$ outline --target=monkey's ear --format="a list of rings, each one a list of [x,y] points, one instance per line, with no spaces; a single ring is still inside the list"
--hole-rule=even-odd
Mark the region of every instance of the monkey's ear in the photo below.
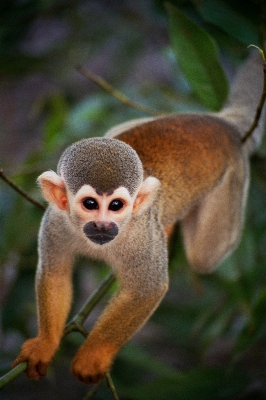
[[[153,177],[147,177],[143,182],[137,194],[133,207],[133,213],[136,213],[140,211],[144,211],[153,201],[156,194],[160,186],[160,182],[157,178]]]
[[[52,204],[57,206],[60,210],[67,210],[68,201],[67,197],[65,184],[62,178],[58,176],[55,172],[51,171],[46,171],[38,177],[38,181],[40,184],[42,189],[43,195],[48,202]]]

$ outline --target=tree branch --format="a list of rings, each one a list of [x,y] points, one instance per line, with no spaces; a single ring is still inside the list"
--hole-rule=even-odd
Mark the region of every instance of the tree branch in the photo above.
[[[256,46],[252,45],[250,46],[256,47],[259,51],[262,57],[263,61],[263,68],[264,78],[263,89],[258,107],[257,108],[253,123],[242,139],[242,143],[246,143],[244,142],[251,136],[258,124],[266,98],[266,62],[264,52],[259,48]]]
[[[112,379],[110,373],[107,373],[106,376],[107,383],[110,390],[113,396],[114,400],[119,400],[114,384]]]
[[[265,31],[266,13],[265,0],[260,0],[259,3],[260,8],[260,12],[259,31],[259,39],[260,47],[263,51],[265,55],[266,52],[265,45]]]
[[[18,376],[27,370],[27,362],[22,362],[0,378],[0,389],[2,389],[4,387]]]
[[[46,208],[45,205],[44,205],[33,198],[27,194],[24,190],[19,187],[6,176],[3,170],[4,169],[0,169],[0,178],[1,178],[11,187],[21,195],[28,201],[30,202],[39,208],[43,210],[47,209]]]
[[[113,273],[109,273],[99,286],[91,295],[74,318],[67,324],[64,330],[63,337],[70,333],[74,331],[78,331],[84,334],[83,328],[83,324],[86,319],[93,309],[104,296],[107,292],[115,280],[115,276]]]
[[[158,116],[162,114],[160,113],[147,107],[140,105],[140,104],[133,101],[128,97],[116,89],[105,80],[101,77],[95,74],[89,70],[83,67],[78,65],[76,68],[78,72],[82,73],[81,74],[89,79],[95,83],[104,90],[120,101],[122,103],[132,108],[136,109],[145,113],[149,115],[156,116]]]

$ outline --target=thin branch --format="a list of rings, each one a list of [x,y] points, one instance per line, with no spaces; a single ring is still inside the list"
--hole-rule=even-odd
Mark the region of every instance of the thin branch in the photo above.
[[[156,116],[158,116],[162,114],[160,113],[147,107],[140,105],[140,104],[133,101],[128,97],[116,89],[105,80],[101,77],[95,74],[89,70],[83,67],[78,65],[76,68],[78,72],[92,81],[102,88],[104,90],[120,101],[122,103],[132,108],[136,109],[145,113],[149,115]]]
[[[110,373],[107,373],[106,376],[107,383],[110,390],[113,396],[114,400],[119,400],[114,384],[112,379]]]
[[[102,298],[107,292],[115,280],[115,276],[113,273],[109,273],[105,279],[101,282],[100,286],[96,289],[94,291],[80,310],[74,317],[66,326],[64,332],[64,336],[74,331],[78,331],[82,333],[80,328],[84,329],[82,325],[90,313],[96,305]]]
[[[88,400],[92,399],[94,395],[97,391],[102,382],[103,381],[99,381],[85,396],[83,399],[84,400]]]
[[[263,60],[263,68],[264,78],[263,89],[258,107],[257,108],[255,116],[253,122],[251,126],[242,139],[242,143],[246,143],[244,142],[250,137],[257,126],[259,122],[259,121],[262,111],[266,98],[266,63],[265,56],[263,50],[262,50],[256,46],[251,45],[259,50]]]
[[[260,0],[259,4],[260,8],[259,27],[259,42],[260,46],[264,53],[264,55],[266,51],[265,46],[265,31],[266,13],[265,0]]]
[[[115,387],[112,379],[110,373],[107,373],[106,376],[106,381],[109,388],[112,394],[114,400],[119,400],[119,398]],[[92,390],[91,389],[83,399],[84,400],[88,400],[92,399],[94,395],[97,391],[102,382],[103,381],[100,381],[94,386]]]
[[[1,389],[21,374],[27,370],[27,362],[22,362],[0,378],[0,389]]]
[[[3,170],[4,169],[0,169],[0,178],[1,178],[10,186],[21,195],[28,201],[30,202],[41,209],[44,210],[46,209],[45,205],[44,205],[36,200],[30,196],[22,189],[12,182],[5,174]]]

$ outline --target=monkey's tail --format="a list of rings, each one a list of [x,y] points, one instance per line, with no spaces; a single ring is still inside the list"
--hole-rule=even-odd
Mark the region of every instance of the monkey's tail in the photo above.
[[[223,109],[217,115],[235,125],[238,129],[242,138],[244,137],[246,133],[253,123],[260,100],[263,89],[263,62],[259,51],[254,51],[244,64],[238,71],[230,91],[229,98]],[[259,146],[264,132],[265,106],[258,125],[252,134],[247,140],[244,145],[248,152],[251,153]]]

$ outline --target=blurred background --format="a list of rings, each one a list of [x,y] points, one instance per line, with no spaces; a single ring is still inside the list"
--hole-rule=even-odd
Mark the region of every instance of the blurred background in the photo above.
[[[55,169],[62,150],[72,142],[88,136],[100,136],[117,123],[148,115],[123,104],[79,73],[75,67],[80,64],[101,76],[132,99],[161,113],[215,110],[198,96],[182,67],[182,61],[173,50],[173,39],[179,30],[171,24],[163,0],[2,0],[0,4],[0,168],[18,185],[38,200],[42,201],[36,182],[37,175],[48,169]],[[193,272],[186,261],[178,228],[170,246],[170,289],[163,302],[151,319],[120,353],[113,367],[112,376],[120,399],[154,400],[235,399],[266,399],[266,200],[266,140],[252,159],[252,180],[243,237],[238,249],[211,275],[200,276]],[[37,334],[34,286],[34,277],[37,260],[37,237],[42,211],[27,201],[0,179],[0,375],[8,371],[24,340]],[[214,39],[218,47],[218,58],[227,78],[217,72],[217,81],[224,79],[231,81],[237,68],[248,54],[248,44],[260,45],[264,39],[266,6],[264,0],[223,0],[181,1],[176,0],[170,2]],[[40,382],[29,381],[23,373],[2,390],[0,397],[5,400],[66,399],[84,399],[89,388],[76,381],[69,371],[72,358],[83,339],[77,332],[65,338],[49,370],[48,376]],[[82,259],[77,261],[74,277],[75,295],[71,315],[75,313],[108,272],[108,267]],[[108,300],[108,295],[97,306],[86,323],[86,328],[90,329]],[[104,382],[93,399],[113,399]],[[219,100],[221,104],[225,96],[225,89]]]

